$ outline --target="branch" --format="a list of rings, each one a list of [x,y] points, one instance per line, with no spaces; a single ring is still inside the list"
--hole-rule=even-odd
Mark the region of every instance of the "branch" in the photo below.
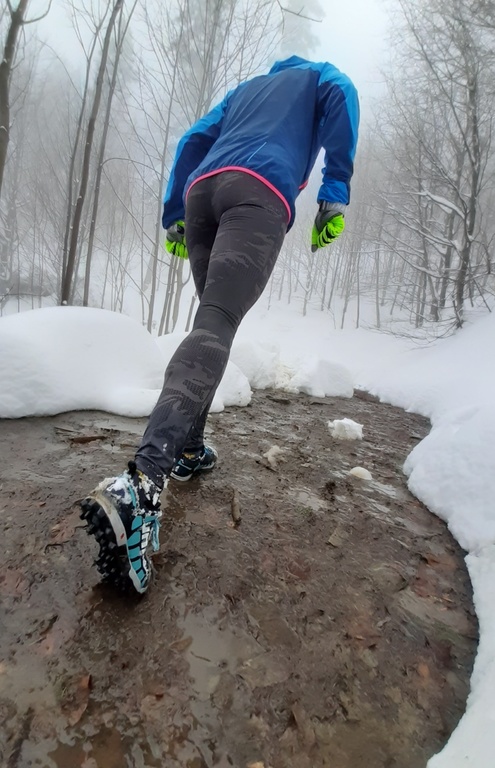
[[[307,20],[318,23],[322,23],[322,19],[318,19],[305,15],[301,12],[304,10],[304,5],[301,10],[297,12],[289,9],[285,7],[281,4],[280,0],[277,0],[277,3],[282,13],[288,13]]]
[[[418,197],[425,197],[434,203],[436,203],[443,210],[447,212],[454,212],[463,220],[465,219],[465,215],[463,211],[457,206],[452,202],[443,197],[432,193],[428,190],[423,190],[416,193]]]
[[[47,16],[50,11],[52,3],[52,0],[49,0],[49,2],[47,10],[41,15],[33,19],[28,20],[23,22],[25,26],[29,24],[35,23],[43,19]]]

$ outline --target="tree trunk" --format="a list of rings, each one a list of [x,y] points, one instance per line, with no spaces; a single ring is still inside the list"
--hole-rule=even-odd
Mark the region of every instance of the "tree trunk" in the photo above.
[[[192,317],[193,317],[193,311],[197,295],[194,293],[191,299],[185,330],[187,332],[191,331],[190,330]]]
[[[9,13],[11,18],[3,51],[2,60],[0,64],[0,198],[1,194],[10,136],[10,80],[17,48],[19,34],[22,27],[29,0],[19,0],[17,8]]]
[[[105,35],[100,64],[97,77],[95,93],[90,117],[88,123],[84,152],[80,185],[73,218],[66,269],[62,282],[61,305],[69,303],[77,253],[78,238],[89,178],[91,157],[95,130],[102,95],[104,75],[106,67],[111,38],[117,16],[123,6],[123,0],[116,0],[110,17]]]
[[[83,306],[88,306],[91,266],[93,251],[100,192],[104,163],[104,159],[112,106],[113,98],[116,86],[119,63],[122,50],[122,46],[131,16],[130,15],[123,34],[119,34],[116,46],[114,62],[107,101],[96,175],[92,212],[90,225],[85,270],[85,276],[83,298]],[[120,25],[122,22],[122,14],[120,20]]]

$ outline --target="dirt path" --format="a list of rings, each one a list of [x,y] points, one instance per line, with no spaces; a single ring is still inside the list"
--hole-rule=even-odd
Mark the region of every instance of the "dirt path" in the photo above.
[[[230,410],[211,418],[212,441],[221,453],[221,465],[210,475],[184,486],[170,485],[161,534],[162,550],[154,559],[156,573],[150,594],[142,600],[116,595],[99,586],[93,567],[94,543],[82,532],[76,502],[103,477],[121,470],[132,453],[145,422],[89,412],[0,423],[1,526],[0,595],[0,764],[9,768],[245,768],[249,765],[279,768],[424,768],[427,758],[442,747],[464,710],[477,635],[469,584],[461,552],[442,524],[408,493],[401,467],[409,451],[429,430],[425,419],[381,404],[359,392],[351,401],[257,392],[250,407]],[[364,424],[364,440],[352,443],[332,440],[325,422],[346,416]],[[270,470],[261,455],[274,444],[288,449],[278,467]],[[243,521],[235,527],[230,513],[233,488],[238,494]],[[355,465],[365,465],[374,475],[371,483],[346,474]]]

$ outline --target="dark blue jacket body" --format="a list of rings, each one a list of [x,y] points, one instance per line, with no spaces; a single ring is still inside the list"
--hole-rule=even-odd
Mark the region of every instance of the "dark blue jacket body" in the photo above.
[[[325,165],[323,169],[323,182],[318,195],[318,200],[348,204],[358,130],[359,108],[357,92],[350,79],[331,64],[310,62],[295,56],[274,65],[268,74],[253,78],[229,92],[223,101],[192,126],[180,140],[164,199],[163,224],[165,228],[185,216],[184,200],[191,185],[203,177],[229,169],[243,170],[258,177],[274,190],[286,203],[290,227],[293,223],[295,199],[306,183],[321,148],[325,149]]]

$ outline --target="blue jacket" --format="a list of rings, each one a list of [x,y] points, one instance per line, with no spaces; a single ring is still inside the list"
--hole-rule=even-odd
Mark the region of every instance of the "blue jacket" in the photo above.
[[[165,229],[185,215],[184,201],[191,185],[202,177],[229,169],[245,170],[268,184],[286,202],[290,229],[295,215],[295,199],[306,184],[321,147],[325,148],[325,165],[323,169],[323,182],[318,195],[318,200],[348,204],[359,121],[359,104],[356,90],[349,78],[329,63],[315,63],[293,56],[275,64],[268,74],[256,77],[242,84],[227,94],[223,101],[192,126],[180,140],[165,195],[162,223]]]

